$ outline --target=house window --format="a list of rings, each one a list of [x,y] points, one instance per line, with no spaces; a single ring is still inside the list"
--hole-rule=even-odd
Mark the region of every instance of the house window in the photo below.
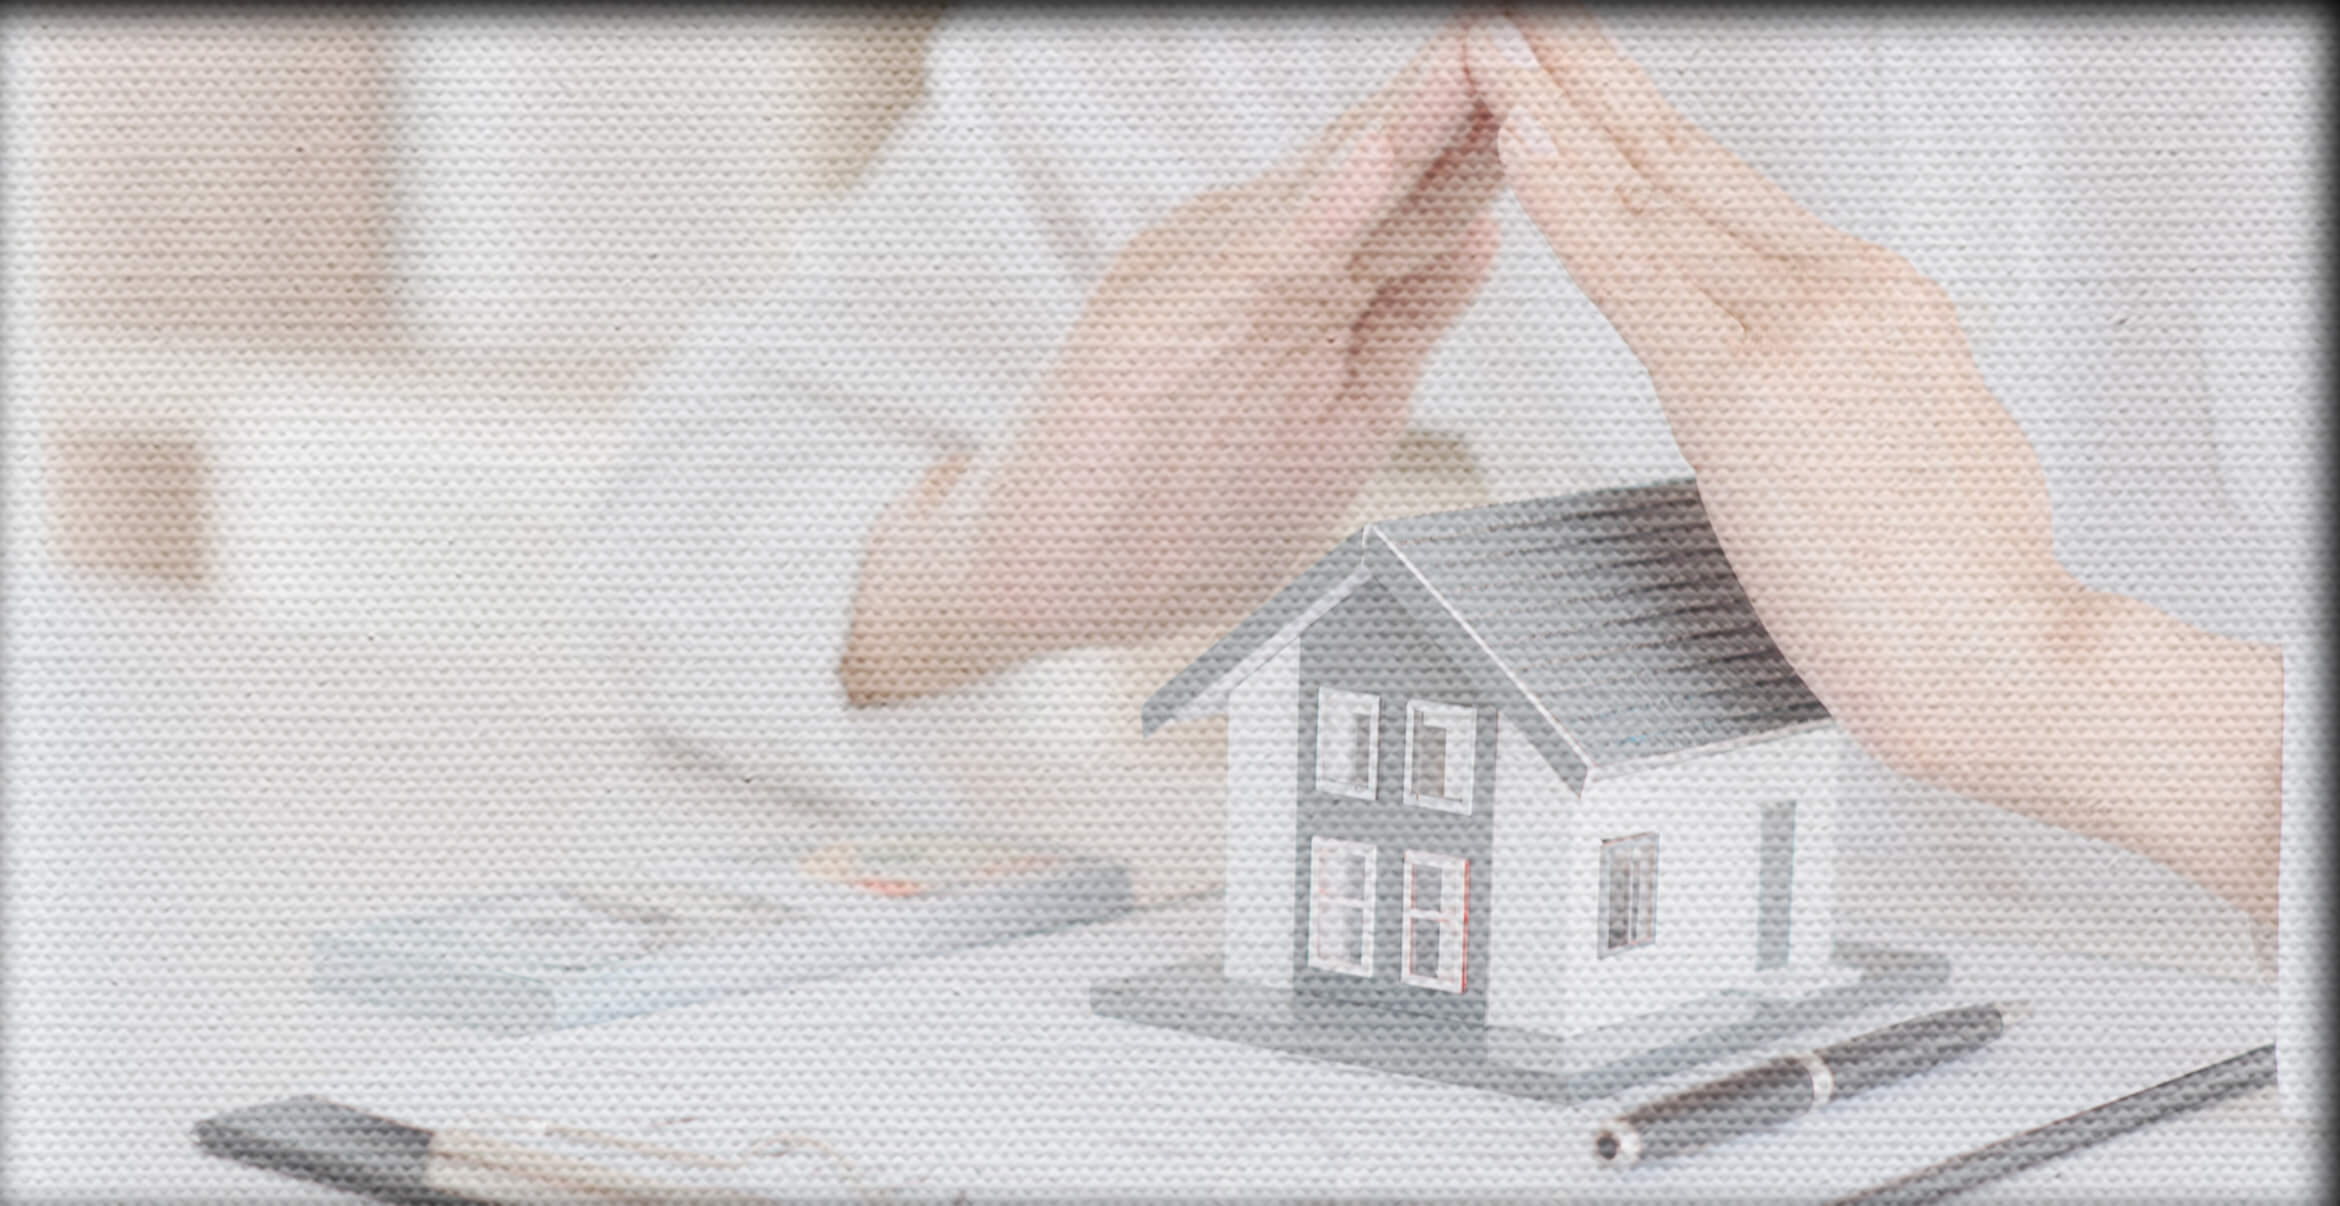
[[[1601,865],[1602,901],[1601,931],[1603,955],[1649,944],[1654,940],[1654,900],[1657,864],[1657,835],[1651,832],[1603,841]]]
[[[1318,698],[1316,784],[1319,791],[1368,800],[1375,799],[1378,752],[1378,696],[1329,688],[1320,688]]]
[[[1466,989],[1468,862],[1460,857],[1408,850],[1405,856],[1404,924],[1402,978],[1407,985],[1460,994]]]
[[[1409,804],[1465,814],[1472,812],[1472,787],[1475,756],[1475,711],[1468,707],[1414,700],[1410,705],[1405,799]]]
[[[1311,843],[1311,896],[1309,962],[1311,967],[1361,977],[1371,977],[1373,968],[1376,849],[1371,845],[1316,836]]]

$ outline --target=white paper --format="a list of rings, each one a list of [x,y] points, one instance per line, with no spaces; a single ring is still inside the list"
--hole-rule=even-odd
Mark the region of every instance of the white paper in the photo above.
[[[323,1087],[330,1098],[432,1130],[491,1115],[515,1115],[626,1135],[678,1116],[709,1135],[779,1132],[817,1138],[850,1161],[858,1175],[913,1197],[966,1191],[971,1197],[1166,1194],[1438,1196],[1596,1192],[1605,1198],[1661,1200],[1747,1194],[1817,1201],[1855,1191],[2259,1046],[2272,1036],[2275,998],[2268,988],[1992,943],[1940,943],[1955,964],[1950,988],[1782,1045],[1822,1042],[1959,1002],[2028,998],[2036,1014],[1986,1051],[1795,1122],[1679,1161],[1618,1173],[1593,1163],[1588,1133],[1605,1116],[1722,1071],[1704,1068],[1573,1110],[1269,1052],[1090,1014],[1085,999],[1090,982],[1212,952],[1216,911],[1207,900],[1087,928],[834,981],[462,1052],[438,1063],[386,1069]],[[781,1194],[802,1169],[775,1167],[764,1181],[750,1160],[724,1185]],[[1914,944],[1916,935],[1870,930],[1860,937]]]

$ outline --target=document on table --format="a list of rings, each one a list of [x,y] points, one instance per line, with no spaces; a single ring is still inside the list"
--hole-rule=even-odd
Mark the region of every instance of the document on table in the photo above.
[[[1952,1003],[2028,998],[2034,1017],[1976,1055],[1688,1159],[1619,1173],[1594,1164],[1589,1133],[1611,1113],[1723,1071],[1706,1067],[1571,1109],[1259,1050],[1091,1014],[1089,984],[1216,950],[1219,903],[1209,900],[844,978],[529,1039],[492,1042],[318,1087],[331,1100],[434,1132],[433,1183],[523,1202],[559,1184],[742,1202],[813,1194],[907,1198],[1172,1195],[1441,1197],[1596,1192],[1604,1198],[1670,1200],[1721,1195],[1816,1200],[1842,1196],[2267,1043],[2275,1010],[2269,988],[2002,944],[1941,940],[1883,927],[1851,935],[1947,952],[1954,970],[1945,991],[1801,1037],[1819,1043]]]

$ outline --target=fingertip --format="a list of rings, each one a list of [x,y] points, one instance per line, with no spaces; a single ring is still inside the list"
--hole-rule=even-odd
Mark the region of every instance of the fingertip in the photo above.
[[[1543,54],[1554,54],[1566,59],[1571,52],[1584,48],[1592,38],[1606,44],[1608,38],[1591,12],[1580,4],[1538,5],[1535,9],[1506,15],[1505,21],[1524,37],[1522,45],[1534,44]]]
[[[1490,57],[1488,50],[1482,47],[1478,31],[1480,26],[1487,18],[1482,15],[1473,17],[1467,21],[1462,32],[1463,60],[1465,75],[1473,90],[1487,106],[1494,110],[1504,99],[1500,78],[1493,68],[1495,64]]]
[[[1543,73],[1544,67],[1516,24],[1507,16],[1496,14],[1471,21],[1465,37],[1467,69],[1474,80],[1500,85],[1508,83],[1512,73],[1522,71]]]
[[[1460,31],[1441,31],[1410,69],[1396,109],[1389,119],[1395,150],[1403,162],[1426,167],[1448,146],[1477,109],[1477,95],[1471,83]]]
[[[1308,193],[1299,215],[1297,237],[1317,249],[1334,249],[1354,243],[1368,232],[1388,199],[1394,175],[1394,154],[1387,132],[1377,123],[1350,135]]]
[[[1518,58],[1525,50],[1519,32],[1506,17],[1496,15],[1472,20],[1465,34],[1463,56],[1466,76],[1474,92],[1488,109],[1501,118],[1522,99],[1519,75],[1522,70],[1538,70],[1531,55],[1524,65]]]

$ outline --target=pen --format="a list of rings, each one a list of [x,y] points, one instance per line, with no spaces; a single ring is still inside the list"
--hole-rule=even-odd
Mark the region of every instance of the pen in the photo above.
[[[1834,1202],[1830,1206],[1912,1206],[1944,1198],[2181,1112],[2275,1083],[2275,1048],[2269,1044],[2149,1088],[1968,1152]]]
[[[1916,1074],[1981,1048],[2030,1011],[2026,1003],[2000,1002],[1955,1008],[1912,1019],[1822,1048],[1789,1055],[1660,1100],[1616,1118],[1597,1129],[1593,1138],[1595,1156],[1605,1165],[1622,1169],[1644,1161],[1687,1153],[1733,1137],[1784,1123],[1827,1103]]]

